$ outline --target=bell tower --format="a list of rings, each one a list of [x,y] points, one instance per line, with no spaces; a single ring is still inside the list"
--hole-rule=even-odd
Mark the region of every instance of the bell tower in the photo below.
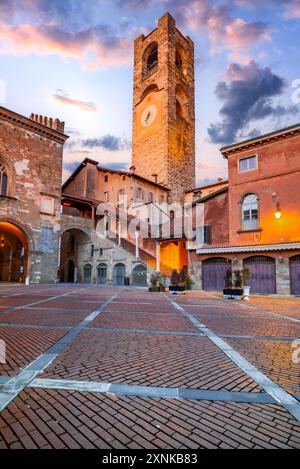
[[[141,35],[135,40],[134,61],[133,127],[133,145],[132,164],[136,169],[136,173],[154,182],[154,175],[158,175],[157,182],[171,189],[170,202],[183,202],[184,192],[190,190],[195,187],[195,102],[194,79],[194,45],[192,40],[184,35],[177,29],[175,20],[167,13],[158,20],[158,27],[147,36]]]

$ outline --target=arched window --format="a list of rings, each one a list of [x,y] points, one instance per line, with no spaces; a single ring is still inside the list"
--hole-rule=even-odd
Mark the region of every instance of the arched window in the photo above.
[[[8,188],[8,180],[7,171],[5,167],[1,162],[0,165],[0,195],[3,196],[7,196]]]
[[[143,76],[144,78],[148,76],[148,75],[156,70],[158,63],[158,45],[155,41],[146,48],[143,57]]]
[[[183,70],[182,69],[182,59],[180,54],[177,49],[176,54],[176,60],[175,58],[176,68],[179,71]]]
[[[242,206],[242,229],[245,230],[254,230],[258,228],[259,227],[258,212],[258,198],[256,194],[249,194],[243,199]]]
[[[182,85],[177,85],[175,90],[176,98],[176,114],[182,117],[186,120],[188,119],[188,102],[187,95]]]
[[[153,69],[157,66],[158,60],[158,50],[157,45],[154,45],[148,56],[147,63],[147,67],[148,71],[152,70]]]

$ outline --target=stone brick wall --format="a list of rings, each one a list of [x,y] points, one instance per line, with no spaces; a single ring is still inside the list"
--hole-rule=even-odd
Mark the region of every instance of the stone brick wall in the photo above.
[[[9,185],[7,194],[9,197],[0,198],[0,225],[13,233],[16,228],[21,230],[24,237],[24,244],[28,245],[26,249],[26,258],[29,263],[25,266],[26,274],[33,283],[57,281],[59,250],[61,206],[61,182],[63,145],[67,137],[63,133],[64,123],[57,120],[49,122],[49,126],[43,125],[47,120],[40,120],[33,115],[34,119],[28,119],[4,108],[0,108],[0,160],[8,170]]]
[[[135,40],[134,66],[134,92],[133,115],[133,146],[132,163],[136,168],[136,172],[149,179],[156,173],[159,177],[158,182],[170,188],[171,192],[170,200],[183,202],[184,192],[195,187],[195,109],[194,86],[194,46],[191,39],[182,35],[176,27],[175,21],[169,14],[165,14],[158,22],[158,27],[146,37],[142,35]],[[140,110],[143,105],[143,96],[146,90],[154,88],[155,85],[158,91],[153,91],[153,95],[160,94],[159,98],[161,102],[161,119],[152,133],[142,136],[139,119]],[[143,59],[145,51],[155,41],[158,45],[158,66],[145,76],[142,69],[146,66]],[[180,70],[176,67],[176,50],[182,57],[182,66]],[[176,111],[176,99],[181,100],[182,117]],[[155,95],[152,99],[159,99]]]

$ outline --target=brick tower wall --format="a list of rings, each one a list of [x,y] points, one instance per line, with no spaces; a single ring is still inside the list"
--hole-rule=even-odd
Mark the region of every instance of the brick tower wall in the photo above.
[[[136,173],[153,180],[153,174],[157,174],[159,183],[165,185],[171,189],[170,200],[183,202],[183,195],[186,190],[192,189],[195,185],[195,103],[194,80],[194,45],[191,39],[182,35],[176,27],[175,21],[167,12],[158,22],[158,27],[146,37],[142,35],[135,40],[133,123],[133,148],[132,163],[136,168]],[[157,89],[152,95],[161,95],[161,115],[159,123],[154,127],[153,132],[141,137],[139,123],[139,111],[146,90],[156,85]],[[158,45],[158,64],[156,69],[145,75],[145,67],[144,54],[148,47],[155,41]],[[182,104],[182,116],[176,112],[176,98],[177,94]],[[176,65],[176,50],[180,53],[182,60],[182,66],[180,70]]]

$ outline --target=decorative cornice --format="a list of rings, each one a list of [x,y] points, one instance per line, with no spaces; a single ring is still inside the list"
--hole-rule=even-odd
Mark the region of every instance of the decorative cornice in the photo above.
[[[23,128],[29,131],[50,139],[60,144],[64,144],[69,137],[63,133],[62,133],[47,126],[37,122],[31,119],[20,115],[12,111],[7,109],[0,106],[0,119]]]
[[[221,148],[220,151],[225,159],[235,153],[262,145],[271,143],[277,141],[283,140],[287,138],[296,136],[300,134],[300,124],[296,124],[289,127],[248,140]]]
[[[286,243],[276,244],[260,245],[230,246],[218,247],[214,247],[201,249],[196,249],[197,254],[220,254],[233,253],[256,252],[271,251],[294,250],[300,250],[300,242],[296,242],[294,243]]]

